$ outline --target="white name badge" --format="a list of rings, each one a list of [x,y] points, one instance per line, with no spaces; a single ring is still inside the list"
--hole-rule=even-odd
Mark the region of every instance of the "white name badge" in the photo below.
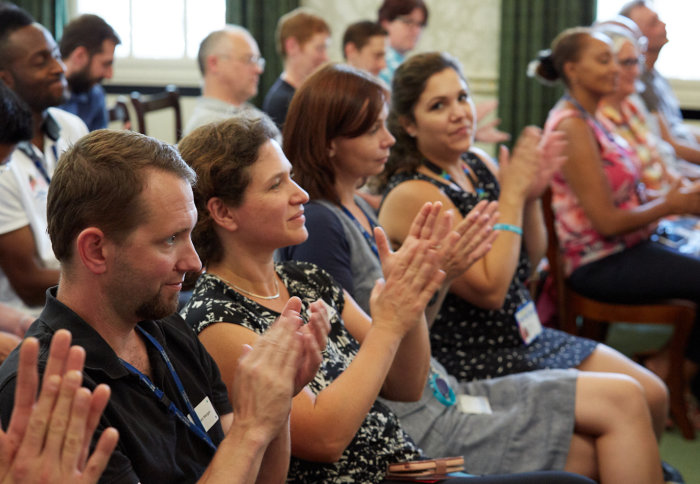
[[[208,431],[220,419],[212,404],[209,398],[205,397],[194,409],[205,430]],[[191,420],[193,419],[188,416]]]
[[[458,396],[458,407],[462,413],[475,414],[491,414],[493,413],[488,399],[484,396],[474,396],[462,394]]]
[[[529,344],[536,339],[539,334],[543,331],[543,328],[540,321],[533,302],[529,301],[518,308],[518,309],[515,315],[521,337],[526,344]]]

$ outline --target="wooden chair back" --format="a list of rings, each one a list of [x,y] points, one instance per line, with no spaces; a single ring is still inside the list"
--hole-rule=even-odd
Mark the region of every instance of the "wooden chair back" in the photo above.
[[[127,104],[127,98],[123,96],[119,96],[116,101],[114,105],[110,108],[108,108],[108,121],[113,122],[118,121],[122,123],[124,129],[131,129],[131,125],[130,116]]]
[[[165,87],[164,91],[159,93],[147,95],[142,94],[137,91],[131,92],[131,99],[137,119],[137,130],[143,134],[147,134],[146,123],[146,114],[163,109],[173,109],[175,120],[175,143],[180,140],[182,132],[182,124],[179,92],[177,87],[171,84]]]

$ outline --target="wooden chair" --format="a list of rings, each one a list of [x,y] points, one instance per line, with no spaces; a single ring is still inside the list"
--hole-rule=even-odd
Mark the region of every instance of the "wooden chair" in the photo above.
[[[175,124],[175,142],[180,141],[182,130],[182,125],[179,92],[176,86],[171,84],[165,87],[164,92],[148,95],[143,95],[137,91],[131,92],[131,99],[137,119],[138,127],[138,131],[143,134],[147,134],[145,118],[147,113],[164,109],[171,108],[174,110]]]
[[[671,358],[668,377],[664,378],[670,394],[670,412],[685,438],[691,440],[695,438],[694,428],[689,419],[685,397],[684,368],[684,356],[688,338],[695,319],[696,306],[693,302],[684,300],[658,300],[651,304],[625,304],[605,303],[588,298],[578,293],[569,286],[565,277],[562,258],[554,225],[554,214],[551,204],[552,198],[551,189],[544,194],[542,203],[548,234],[548,243],[547,256],[557,295],[557,307],[560,320],[561,329],[573,334],[579,334],[576,318],[580,316],[585,326],[599,326],[612,322],[619,322],[672,325],[674,329],[669,349]]]
[[[124,129],[131,129],[131,125],[130,116],[127,104],[127,98],[123,96],[119,96],[115,103],[112,107],[108,109],[108,121],[113,122],[118,121],[122,123]]]

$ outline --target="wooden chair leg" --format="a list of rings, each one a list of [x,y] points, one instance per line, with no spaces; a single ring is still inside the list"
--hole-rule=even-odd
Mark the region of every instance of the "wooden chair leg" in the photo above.
[[[610,323],[605,322],[597,321],[586,318],[583,318],[581,330],[581,336],[598,341],[604,341],[606,340],[609,324]]]
[[[683,324],[677,324],[674,328],[674,332],[670,344],[670,358],[669,373],[666,378],[666,383],[669,389],[670,399],[670,414],[678,426],[684,438],[688,440],[695,440],[695,429],[689,417],[687,404],[685,396],[686,386],[684,371],[685,351],[684,344],[690,332],[692,324],[694,324],[692,316],[689,316]]]
[[[569,308],[565,308],[562,310],[560,310],[561,316],[561,323],[560,328],[564,331],[568,333],[576,335],[579,334],[577,323],[577,319],[576,315],[572,312],[567,309]]]

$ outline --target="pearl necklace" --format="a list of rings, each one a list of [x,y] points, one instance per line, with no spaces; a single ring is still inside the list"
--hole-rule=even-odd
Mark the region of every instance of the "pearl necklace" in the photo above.
[[[280,290],[276,276],[274,279],[275,294],[271,296],[265,296],[256,294],[246,290],[242,288],[219,276],[220,279],[232,288],[246,296],[256,298],[263,300],[271,300],[279,298],[280,294]]]

